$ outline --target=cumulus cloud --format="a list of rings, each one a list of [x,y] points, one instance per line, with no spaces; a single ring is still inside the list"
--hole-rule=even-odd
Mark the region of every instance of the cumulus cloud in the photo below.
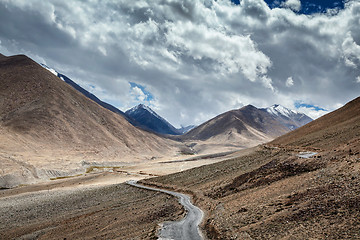
[[[293,106],[295,100],[304,100],[330,110],[334,109],[337,103],[344,103],[359,95],[360,57],[360,2],[356,0],[347,1],[344,9],[310,16],[299,14],[301,3],[297,0],[287,0],[282,3],[284,8],[271,8],[262,0],[242,0],[238,6],[227,0],[172,0],[104,1],[96,0],[80,1],[2,0],[0,4],[0,49],[7,54],[24,53],[58,70],[84,86],[95,86],[101,98],[124,110],[142,101],[148,102],[163,116],[176,126],[183,124],[198,124],[222,112],[248,104],[264,107],[277,103],[285,103],[288,107]],[[147,94],[140,86],[144,86],[153,97],[147,100]],[[315,117],[319,113],[308,113]]]
[[[351,34],[351,32],[347,32],[346,37],[343,42],[342,45],[343,52],[346,65],[351,67],[356,68],[360,66],[360,47],[354,40]]]
[[[290,8],[291,9],[296,11],[300,11],[301,7],[301,3],[300,0],[287,0],[283,2],[282,1],[281,6]]]

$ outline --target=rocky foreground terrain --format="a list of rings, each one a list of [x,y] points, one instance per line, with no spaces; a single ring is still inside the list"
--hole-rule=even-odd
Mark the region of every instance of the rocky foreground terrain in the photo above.
[[[165,194],[140,189],[124,184],[119,184],[107,186],[89,187],[81,186],[86,179],[78,178],[64,181],[59,180],[52,184],[35,185],[11,190],[4,190],[0,192],[0,239],[156,239],[158,224],[170,220],[175,220],[183,215],[183,210],[176,199]]]
[[[338,110],[331,113],[273,141],[266,145],[259,146],[248,155],[166,176],[144,180],[144,183],[185,192],[192,194],[196,202],[207,214],[203,226],[204,231],[209,239],[360,239],[360,179],[359,175],[360,167],[360,98],[357,98]],[[318,153],[310,158],[303,158],[298,155],[305,151],[310,151]]]

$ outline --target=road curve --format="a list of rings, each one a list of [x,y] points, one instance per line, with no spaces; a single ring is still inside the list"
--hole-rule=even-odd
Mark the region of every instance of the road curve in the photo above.
[[[185,217],[182,220],[174,222],[167,222],[163,223],[159,235],[159,239],[188,240],[203,240],[202,233],[201,234],[199,227],[204,215],[203,211],[199,208],[193,205],[190,201],[190,197],[187,195],[181,193],[160,189],[145,186],[138,184],[135,180],[131,180],[126,183],[129,185],[148,190],[161,192],[175,196],[179,199],[179,203],[183,205],[187,213]]]

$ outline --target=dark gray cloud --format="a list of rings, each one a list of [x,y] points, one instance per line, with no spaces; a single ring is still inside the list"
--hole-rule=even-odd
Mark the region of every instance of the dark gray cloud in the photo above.
[[[328,110],[333,110],[360,94],[360,2],[356,0],[348,1],[342,11],[307,16],[298,14],[299,4],[297,0],[286,1],[283,8],[270,8],[261,0],[244,0],[238,5],[231,4],[230,0],[177,0],[129,1],[125,0],[103,1],[50,1],[0,0],[0,51],[5,54],[23,53],[64,73],[101,98],[124,110],[142,101],[150,105],[174,125],[198,124],[222,112],[248,104],[264,107],[277,102],[293,109],[298,102],[315,105]],[[154,97],[145,98],[141,88],[134,88],[130,82],[143,86]],[[302,108],[310,116],[317,117],[326,112]]]

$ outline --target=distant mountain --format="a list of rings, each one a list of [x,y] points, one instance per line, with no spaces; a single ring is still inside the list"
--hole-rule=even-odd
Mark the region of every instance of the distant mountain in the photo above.
[[[125,114],[136,121],[138,123],[134,126],[140,127],[146,130],[152,131],[156,133],[163,134],[178,135],[182,134],[181,131],[180,131],[170,124],[170,123],[160,116],[149,107],[142,104],[140,104],[126,111]]]
[[[243,137],[244,139],[253,140],[266,141],[290,131],[272,115],[266,111],[257,108],[251,105],[249,105],[239,109],[230,111],[223,113],[186,133],[183,137],[186,139],[201,140],[207,140],[211,138],[222,136],[223,137],[228,137],[229,141],[234,138],[235,142],[238,137]]]
[[[267,112],[277,119],[285,126],[291,130],[293,130],[306,124],[312,121],[314,119],[312,119],[306,115],[307,114],[297,112],[284,107],[278,104],[276,104],[270,107],[261,109],[262,110]]]
[[[214,142],[219,142],[240,145],[244,147],[248,147],[269,141],[292,130],[305,123],[309,119],[306,115],[298,113],[280,106],[281,105],[275,105],[269,108],[261,109],[249,105],[239,109],[225,112],[193,129],[181,137],[184,140],[198,140]]]
[[[180,131],[179,132],[179,133],[184,134],[196,127],[196,125],[190,125],[188,126],[182,126],[176,130]]]
[[[12,187],[22,183],[26,183],[57,177],[72,175],[85,172],[91,163],[111,165],[120,165],[127,161],[143,160],[177,151],[174,142],[137,128],[132,125],[121,115],[104,108],[58,78],[29,58],[23,55],[7,57],[0,56],[0,147],[1,151],[0,160],[3,167],[0,173],[0,187]]]

